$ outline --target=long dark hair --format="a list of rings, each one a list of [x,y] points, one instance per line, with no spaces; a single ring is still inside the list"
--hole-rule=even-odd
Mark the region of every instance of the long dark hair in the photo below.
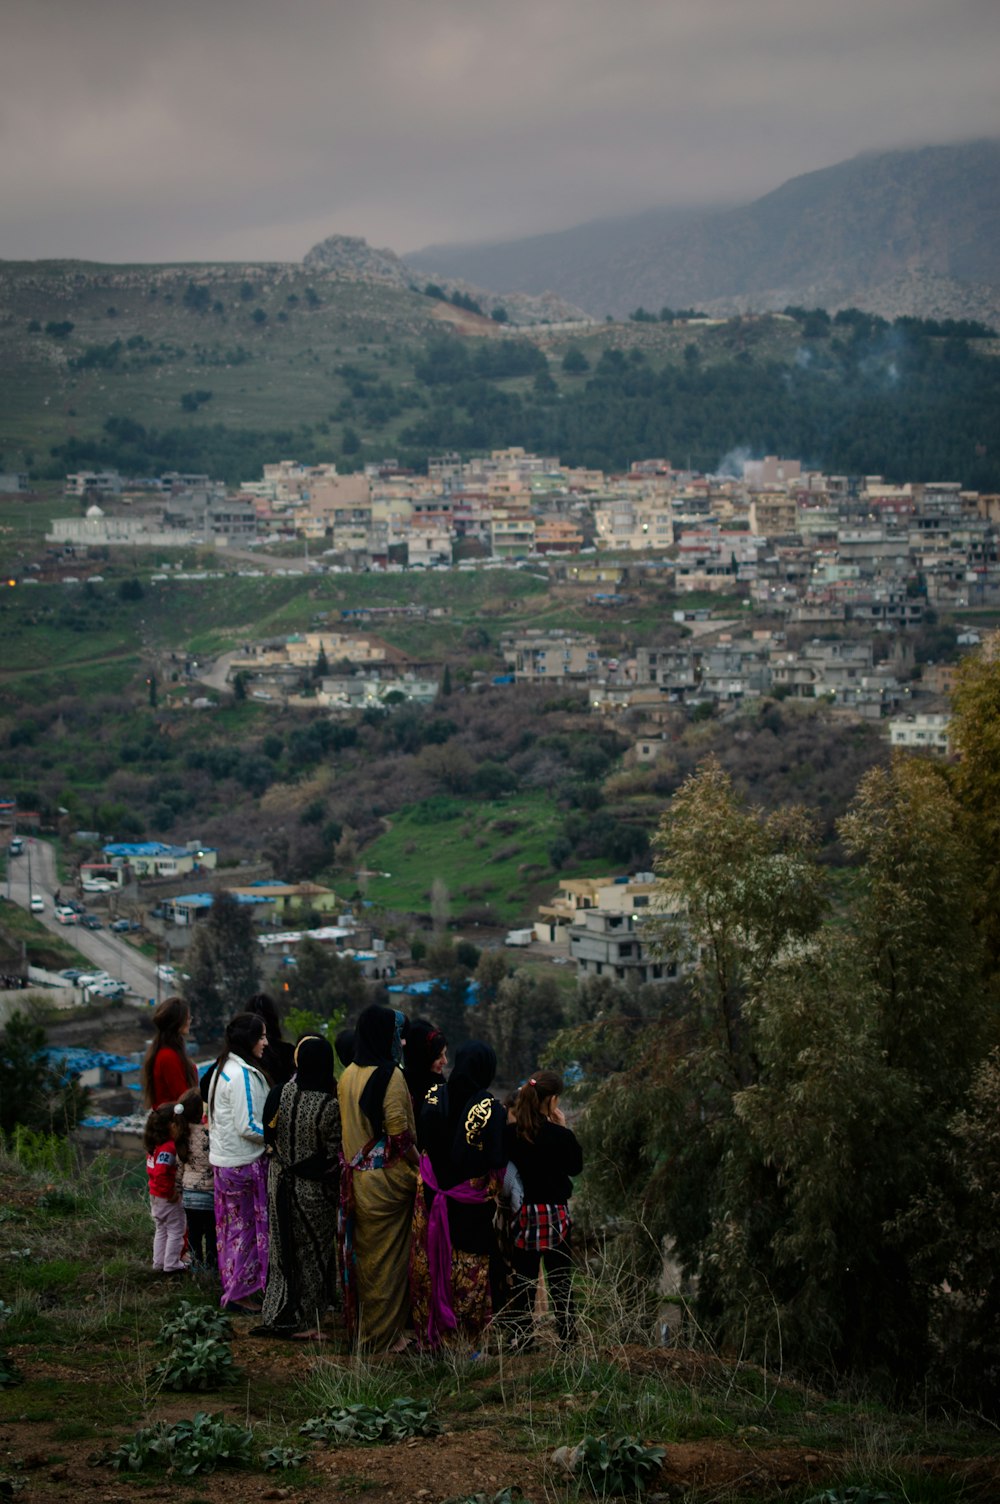
[[[189,1085],[195,1085],[197,1081],[196,1067],[188,1055],[182,1030],[190,1018],[190,1007],[181,997],[174,995],[159,1002],[152,1012],[152,1022],[156,1032],[147,1049],[141,1069],[141,1080],[144,1102],[150,1109],[157,1105],[154,1100],[154,1065],[156,1057],[161,1049],[168,1048],[173,1050],[181,1060]]]
[[[563,1080],[555,1072],[544,1070],[538,1072],[523,1085],[518,1094],[515,1108],[517,1137],[533,1144],[546,1118],[541,1109],[547,1101],[562,1094],[564,1087]]]
[[[253,1049],[266,1032],[264,1020],[260,1015],[244,1012],[236,1015],[227,1025],[225,1032],[226,1046],[212,1067],[212,1080],[208,1107],[210,1116],[214,1111],[215,1096],[220,1072],[230,1056],[234,1055],[266,1076],[259,1061],[254,1058]]]
[[[245,1012],[260,1016],[264,1021],[267,1030],[269,1046],[274,1047],[283,1041],[282,1030],[275,999],[269,994],[263,992],[252,995],[246,1002]]]
[[[179,1132],[175,1142],[179,1158],[186,1160],[188,1147],[188,1122],[183,1110],[178,1110],[180,1103],[165,1103],[153,1109],[148,1115],[144,1129],[143,1140],[147,1153],[152,1154],[167,1140],[173,1140],[172,1128],[177,1125]]]

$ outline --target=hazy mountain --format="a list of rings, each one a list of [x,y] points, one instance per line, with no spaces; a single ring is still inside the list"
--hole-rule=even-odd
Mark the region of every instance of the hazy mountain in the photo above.
[[[535,293],[547,288],[596,315],[697,305],[720,313],[781,307],[789,303],[838,307],[852,304],[890,315],[996,317],[1000,307],[1000,141],[986,140],[959,145],[869,154],[790,180],[769,194],[743,206],[707,212],[667,210],[585,224],[575,229],[503,243],[431,247],[403,258],[422,274],[465,278],[504,293],[512,289]]]

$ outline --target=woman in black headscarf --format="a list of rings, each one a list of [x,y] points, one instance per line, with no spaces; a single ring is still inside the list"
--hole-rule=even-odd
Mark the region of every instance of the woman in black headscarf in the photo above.
[[[252,995],[246,1003],[245,1011],[261,1017],[264,1021],[267,1033],[267,1042],[262,1060],[262,1067],[273,1083],[280,1086],[290,1080],[295,1069],[294,1060],[294,1049],[291,1043],[283,1039],[276,1001],[271,995],[262,992]]]
[[[404,1073],[410,1094],[419,1136],[419,1125],[420,1113],[428,1092],[439,1082],[447,1065],[447,1038],[427,1019],[415,1019],[407,1023],[404,1040],[405,1048]]]
[[[409,1323],[408,1262],[417,1158],[412,1104],[401,1068],[404,1014],[375,1004],[364,1010],[357,1021],[353,1062],[344,1069],[338,1087],[343,1135],[341,1233],[347,1331],[369,1349],[400,1351],[407,1345],[406,1329]]]
[[[488,1090],[497,1072],[494,1049],[479,1040],[460,1045],[451,1077],[430,1089],[420,1115],[421,1158],[411,1261],[411,1292],[417,1336],[421,1345],[433,1349],[454,1335],[476,1346],[503,1297],[503,1263],[493,1220],[506,1166],[505,1110]]]
[[[332,1047],[325,1039],[307,1035],[294,1050],[295,1079],[271,1090],[263,1113],[264,1141],[270,1152],[269,1193],[269,1269],[263,1307],[263,1330],[269,1334],[307,1339],[319,1337],[321,1317],[336,1296],[336,1235],[339,1194],[340,1115],[334,1076]]]

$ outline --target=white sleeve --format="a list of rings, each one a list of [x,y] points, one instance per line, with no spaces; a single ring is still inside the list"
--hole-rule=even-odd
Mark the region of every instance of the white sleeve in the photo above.
[[[243,1066],[240,1071],[242,1082],[237,1077],[233,1082],[232,1097],[234,1130],[238,1136],[255,1143],[263,1141],[263,1128],[261,1120],[264,1097],[264,1085],[258,1074]]]

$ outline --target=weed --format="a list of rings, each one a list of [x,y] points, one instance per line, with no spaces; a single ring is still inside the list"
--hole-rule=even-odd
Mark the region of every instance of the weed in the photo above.
[[[18,1124],[14,1128],[11,1145],[14,1156],[26,1170],[70,1177],[75,1169],[75,1158],[73,1150],[68,1140]]]
[[[231,1332],[231,1324],[227,1316],[217,1308],[204,1305],[197,1305],[188,1301],[182,1301],[175,1312],[162,1323],[157,1340],[167,1346],[179,1338],[209,1337],[227,1340]]]
[[[277,1445],[273,1447],[263,1454],[261,1459],[264,1469],[269,1471],[278,1470],[286,1470],[302,1466],[308,1459],[307,1453],[294,1447]]]
[[[301,1434],[330,1445],[391,1443],[413,1436],[437,1435],[441,1428],[433,1414],[430,1402],[400,1398],[392,1401],[384,1410],[361,1404],[330,1408],[324,1414],[310,1419],[299,1428]]]
[[[634,1496],[644,1491],[659,1469],[665,1454],[665,1448],[645,1445],[634,1437],[623,1436],[613,1440],[588,1435],[574,1448],[559,1448],[552,1458],[554,1463],[580,1478],[600,1497],[619,1494]]]
[[[502,1489],[492,1496],[481,1493],[460,1496],[444,1502],[446,1504],[516,1504],[525,1497],[516,1486],[510,1486]]]
[[[845,1488],[833,1488],[811,1496],[804,1504],[897,1504],[900,1495],[892,1496],[881,1491],[876,1492],[866,1487],[849,1486]]]
[[[153,1367],[150,1377],[164,1388],[180,1391],[204,1391],[216,1389],[232,1381],[236,1377],[231,1349],[228,1343],[214,1336],[196,1337],[181,1336],[175,1340],[167,1357]]]
[[[132,1439],[104,1458],[108,1465],[118,1470],[136,1471],[160,1467],[173,1469],[182,1476],[211,1472],[218,1467],[248,1466],[252,1464],[253,1433],[225,1421],[221,1413],[197,1412],[191,1421],[180,1421],[171,1426],[164,1422],[137,1431]]]

